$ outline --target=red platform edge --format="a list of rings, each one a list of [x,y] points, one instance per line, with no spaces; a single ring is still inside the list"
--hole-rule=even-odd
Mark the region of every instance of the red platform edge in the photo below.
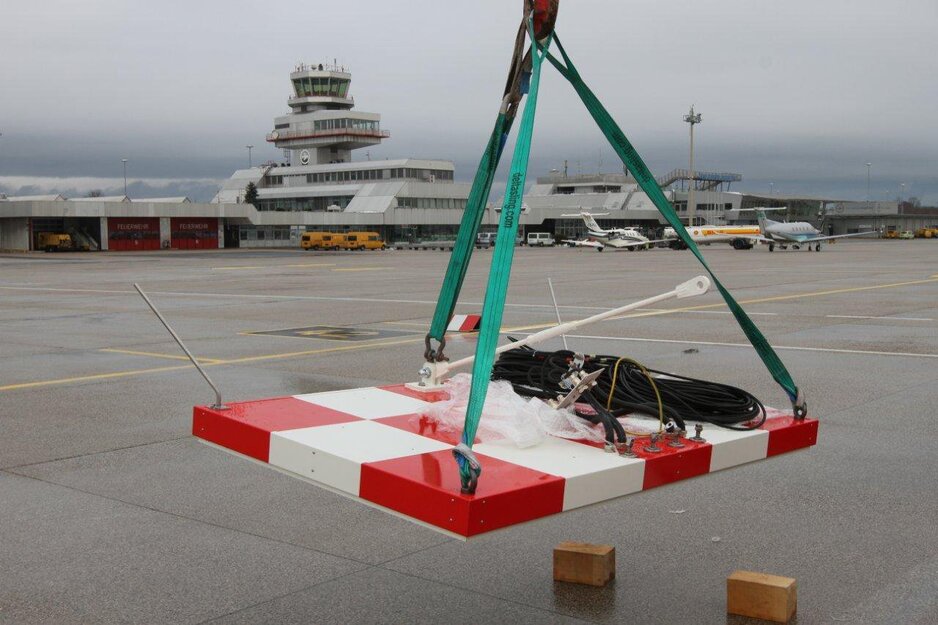
[[[461,495],[459,477],[450,449],[458,442],[458,433],[442,431],[415,412],[380,417],[380,403],[374,405],[379,414],[351,414],[335,408],[310,402],[334,392],[295,397],[285,397],[229,404],[227,411],[199,405],[193,409],[193,436],[226,449],[287,471],[352,496],[460,537],[467,538],[592,503],[696,477],[718,470],[813,446],[817,442],[818,420],[812,419],[797,420],[790,416],[771,418],[759,429],[768,434],[764,450],[745,450],[732,452],[736,460],[713,459],[715,443],[698,443],[682,438],[683,447],[675,448],[659,442],[660,453],[646,452],[647,441],[639,438],[634,446],[639,460],[624,460],[616,475],[595,470],[597,480],[617,479],[640,463],[641,481],[632,489],[596,494],[588,502],[566,490],[574,478],[581,479],[572,488],[582,488],[590,473],[566,477],[477,452],[484,469],[476,495]],[[321,454],[360,469],[359,483],[338,487],[301,474],[293,467],[277,466],[271,459],[271,436],[282,432],[287,436],[328,426],[342,428],[349,426],[392,433],[424,441],[435,448],[428,451],[400,452],[400,456],[362,461],[326,450]],[[424,394],[399,384],[372,389],[351,389],[346,393],[391,393],[383,396],[431,402],[447,399],[445,393]],[[590,447],[594,460],[607,461],[618,456]]]

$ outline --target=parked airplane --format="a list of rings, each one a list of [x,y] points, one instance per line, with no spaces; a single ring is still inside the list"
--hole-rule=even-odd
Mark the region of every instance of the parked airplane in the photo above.
[[[762,207],[752,209],[740,209],[740,212],[745,211],[756,212],[762,236],[761,241],[768,243],[770,252],[774,250],[776,243],[782,249],[786,249],[789,245],[794,249],[800,249],[801,245],[806,245],[808,250],[814,243],[814,250],[819,252],[821,248],[821,242],[836,239],[877,234],[875,231],[840,235],[827,236],[807,222],[779,222],[768,219],[765,215],[766,210],[788,210],[784,208],[766,209]]]
[[[697,243],[718,243],[723,242],[731,244],[733,248],[738,250],[751,249],[754,243],[762,239],[762,234],[760,228],[756,226],[721,226],[699,225],[686,228],[693,241]],[[662,234],[664,238],[670,240],[672,249],[685,249],[686,245],[678,238],[673,228],[667,227]]]
[[[595,216],[601,216],[608,215],[608,213],[590,213],[582,210],[578,215],[562,215],[562,217],[581,217],[587,228],[587,238],[583,240],[563,240],[567,245],[595,247],[600,252],[607,247],[626,250],[645,249],[665,240],[650,240],[633,228],[624,228],[602,229],[595,220]]]

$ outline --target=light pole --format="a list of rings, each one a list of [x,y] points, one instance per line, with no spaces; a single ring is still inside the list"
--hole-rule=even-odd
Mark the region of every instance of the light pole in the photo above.
[[[901,183],[899,184],[899,188],[898,203],[900,203],[901,205],[902,200],[903,192],[906,185],[905,183]]]
[[[254,146],[252,145],[246,145],[246,147],[248,151],[249,165],[249,169],[252,168],[252,150]]]
[[[688,115],[684,115],[684,121],[690,125],[690,158],[689,187],[687,207],[688,225],[692,226],[694,225],[696,209],[695,186],[694,153],[694,126],[702,122],[702,116],[695,113],[693,104]]]
[[[866,201],[870,203],[871,197],[871,169],[872,163],[868,162],[867,161],[866,166],[868,171],[867,182],[867,190]]]
[[[121,160],[123,165],[124,187],[124,195],[127,196],[127,165],[128,159],[124,158]]]
[[[769,184],[770,188],[770,197],[774,197],[774,182],[770,182]]]

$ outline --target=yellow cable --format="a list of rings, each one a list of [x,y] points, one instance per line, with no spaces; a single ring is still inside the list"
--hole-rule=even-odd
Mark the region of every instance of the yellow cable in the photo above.
[[[636,366],[645,376],[648,380],[656,395],[658,405],[659,427],[658,433],[664,432],[664,417],[663,402],[659,390],[650,373],[642,364],[632,359],[622,357],[617,360],[613,371],[612,382],[609,395],[607,399],[607,410],[611,410],[611,405],[615,387],[617,381],[619,366],[621,362],[626,361]],[[638,433],[625,430],[627,434],[634,436],[648,436],[650,434]]]
[[[618,371],[620,363],[625,359],[620,357],[616,362],[613,372],[612,381],[606,407],[607,411],[611,409],[611,405],[614,393],[615,386],[617,381]]]

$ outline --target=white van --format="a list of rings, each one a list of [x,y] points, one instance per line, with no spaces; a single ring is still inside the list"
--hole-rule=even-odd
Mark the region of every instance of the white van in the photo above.
[[[554,246],[555,242],[552,234],[545,232],[531,232],[527,234],[527,246]]]
[[[487,249],[492,247],[496,244],[497,232],[481,232],[477,234],[476,244],[476,248],[483,248]]]

